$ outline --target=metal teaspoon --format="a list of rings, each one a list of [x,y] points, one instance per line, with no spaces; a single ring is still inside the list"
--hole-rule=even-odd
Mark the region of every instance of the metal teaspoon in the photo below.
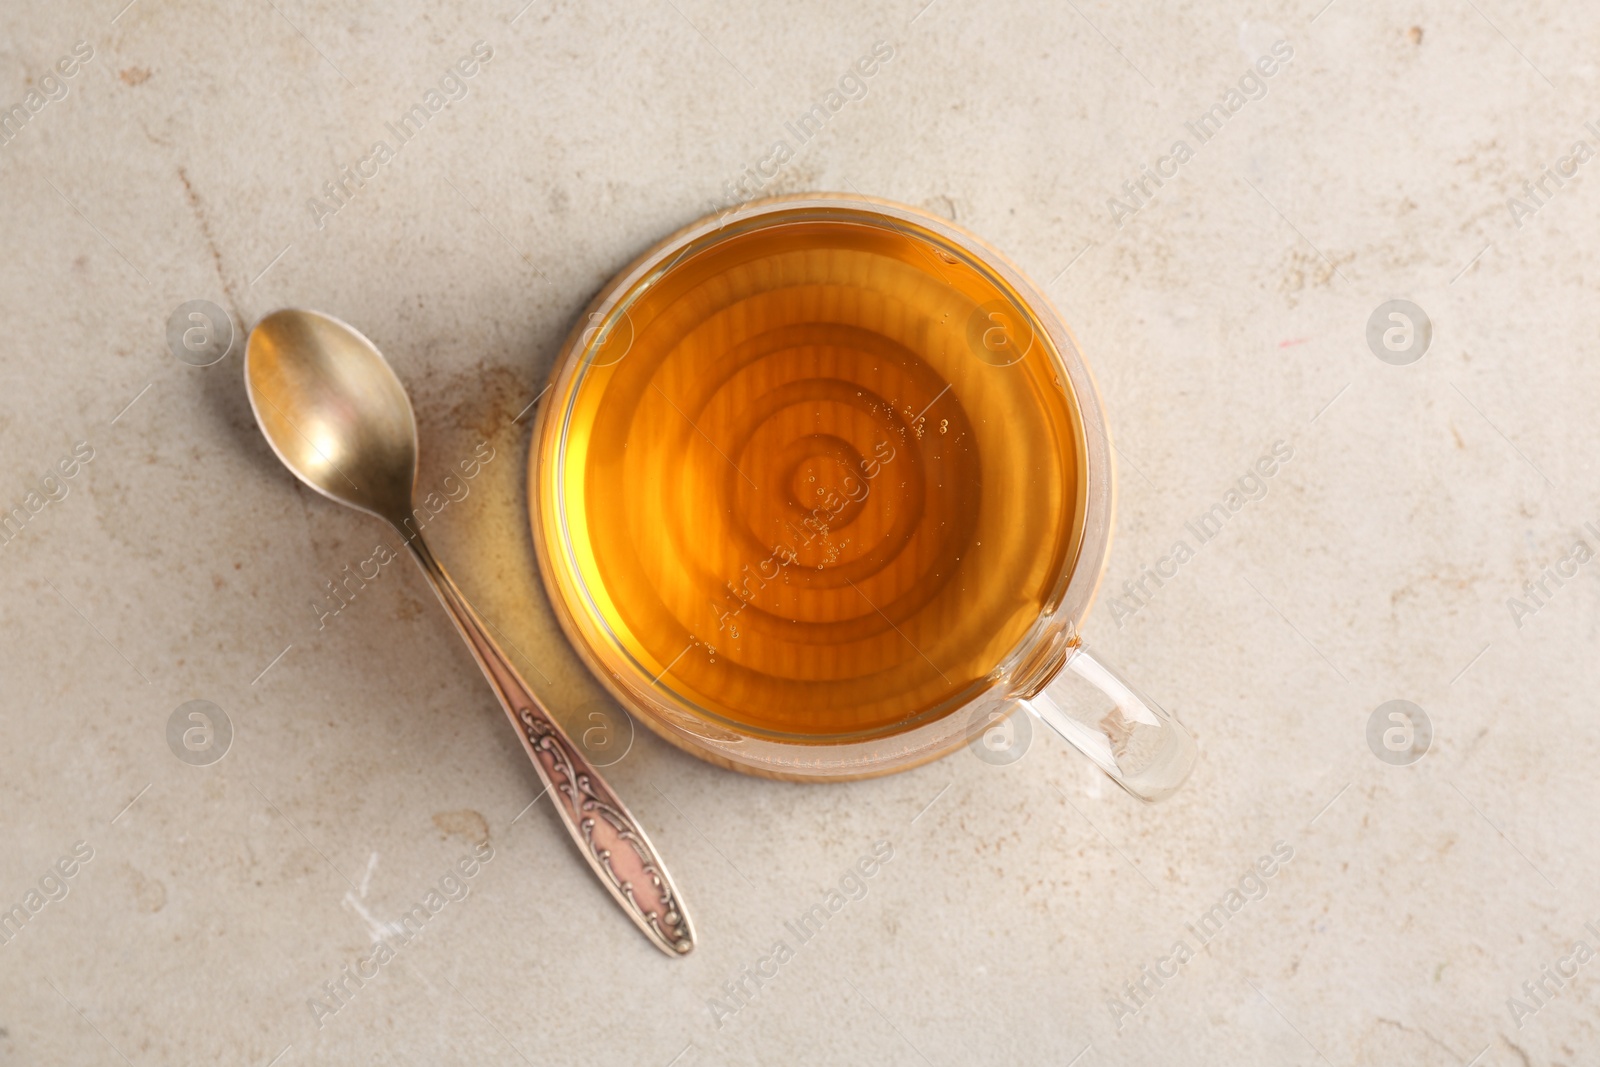
[[[258,424],[279,459],[304,483],[333,500],[386,520],[401,535],[490,682],[580,851],[613,898],[656,946],[671,956],[687,955],[695,945],[688,914],[662,861],[643,829],[518,674],[418,532],[409,529],[418,450],[416,423],[406,390],[378,349],[363,334],[336,318],[309,310],[282,309],[265,316],[250,333],[245,354],[246,389]]]

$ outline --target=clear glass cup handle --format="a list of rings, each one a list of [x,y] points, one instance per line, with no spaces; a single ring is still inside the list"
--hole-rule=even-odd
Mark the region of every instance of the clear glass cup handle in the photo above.
[[[1157,801],[1172,795],[1187,779],[1197,760],[1197,746],[1188,731],[1171,715],[1078,642],[1069,651],[1062,668],[1111,699],[1113,705],[1108,711],[1091,699],[1063,704],[1045,688],[1022,702],[1024,706],[1097,765],[1128,792],[1143,801]]]

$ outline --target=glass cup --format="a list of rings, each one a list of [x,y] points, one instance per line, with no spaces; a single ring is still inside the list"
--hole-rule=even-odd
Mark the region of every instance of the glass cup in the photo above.
[[[782,779],[852,779],[906,770],[974,741],[1020,707],[1048,724],[1134,796],[1156,801],[1180,787],[1197,759],[1193,741],[1179,722],[1086,648],[1080,632],[1107,562],[1114,510],[1114,468],[1104,410],[1075,340],[1042,293],[1003,256],[949,222],[916,209],[863,197],[806,195],[755,202],[692,224],[641,255],[597,295],[564,344],[534,431],[528,489],[534,541],[555,614],[582,659],[621,704],[671,743],[727,769]],[[1064,700],[1045,689],[1059,675],[1075,676],[1087,698]]]

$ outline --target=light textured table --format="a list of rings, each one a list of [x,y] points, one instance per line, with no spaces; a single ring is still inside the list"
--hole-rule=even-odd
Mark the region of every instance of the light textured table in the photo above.
[[[1,18],[0,150],[0,510],[22,509],[0,548],[0,907],[23,911],[0,931],[0,1064],[1127,1064],[1586,1064],[1600,1056],[1594,702],[1600,599],[1596,321],[1598,13],[1555,3],[1065,4],[627,4],[245,0],[225,5],[11,0]],[[240,349],[202,369],[171,354],[167,320],[187,300],[215,302],[240,332],[278,305],[317,306],[364,328],[406,379],[420,417],[426,486],[487,440],[495,458],[435,523],[434,545],[569,726],[586,731],[613,708],[559,636],[538,583],[525,518],[526,408],[576,313],[614,271],[664,234],[744,193],[852,190],[926,207],[986,236],[1049,288],[1095,366],[1119,445],[1121,509],[1106,591],[1089,628],[1103,650],[1195,730],[1204,762],[1179,797],[1142,808],[1050,736],[1005,768],[966,753],[884,780],[821,787],[771,783],[710,768],[640,730],[611,774],[668,857],[695,911],[703,946],[686,962],[660,957],[621,916],[576,857],[483,680],[410,563],[385,565],[343,610],[322,617],[325,584],[368,562],[386,531],[299,488],[265,447],[243,396]],[[1395,698],[1425,709],[1433,739],[1420,763],[1394,766],[1367,743],[1369,716]],[[221,761],[189,766],[168,746],[168,719],[191,699],[221,707],[233,734]],[[1391,299],[1411,300],[1432,320],[1428,350],[1405,366],[1375,356],[1366,324]],[[880,841],[893,855],[805,941],[790,927]],[[1293,454],[1239,508],[1226,496],[1277,441]],[[390,125],[429,100],[441,106],[403,142]],[[892,58],[827,96],[880,41]],[[1187,525],[1220,501],[1228,518],[1209,539]],[[816,104],[827,121],[802,143],[790,127]],[[395,931],[417,903],[428,919],[407,942]],[[370,964],[378,937],[401,947]]]

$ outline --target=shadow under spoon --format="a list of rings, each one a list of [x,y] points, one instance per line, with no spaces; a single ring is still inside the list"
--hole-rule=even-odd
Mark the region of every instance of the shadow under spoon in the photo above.
[[[410,529],[418,449],[415,416],[403,384],[373,343],[345,322],[314,311],[285,308],[267,315],[251,331],[244,356],[247,393],[258,424],[279,459],[304,483],[333,500],[384,519],[401,535],[491,684],[582,855],[622,909],[657,947],[672,957],[689,954],[695,942],[688,914],[664,865],[643,829],[515,670],[478,615],[414,529]]]

